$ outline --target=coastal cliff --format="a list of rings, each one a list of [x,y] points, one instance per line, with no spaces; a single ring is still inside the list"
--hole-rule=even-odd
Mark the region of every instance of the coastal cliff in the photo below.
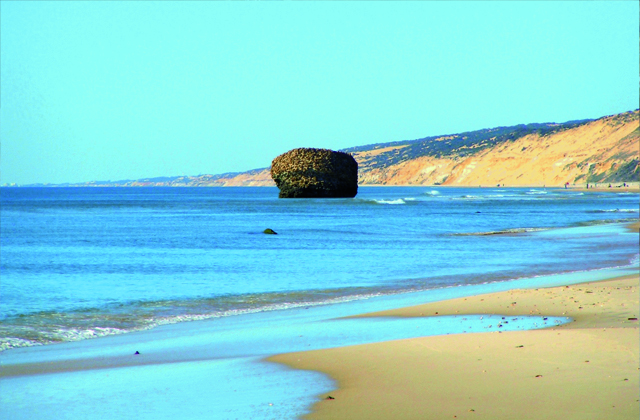
[[[483,186],[491,185],[522,186],[561,186],[566,184],[639,182],[640,178],[640,143],[639,110],[596,119],[558,123],[531,124],[487,129],[470,132],[349,148],[341,151],[351,154],[358,163],[358,185],[418,185]],[[82,183],[76,186],[275,186],[269,167],[246,172],[166,178],[154,178],[131,181]]]
[[[456,148],[446,155],[433,153],[384,165],[379,162],[390,161],[389,156],[397,155],[410,145],[391,146],[379,149],[357,151],[353,154],[360,166],[359,183],[377,185],[437,185],[470,186],[503,184],[511,186],[554,185],[581,183],[637,181],[640,177],[639,164],[639,153],[640,139],[638,110],[608,117],[547,133],[535,131],[482,148],[477,146],[477,151],[468,146]],[[451,142],[451,136],[444,136],[431,141],[436,142]]]
[[[559,124],[535,124],[501,128],[401,142],[365,146],[343,150],[352,154],[359,166],[359,185],[438,185],[461,186],[495,185],[522,186],[561,186],[565,184],[636,182],[640,179],[639,156],[640,143],[639,112],[637,110],[594,120]],[[225,185],[273,185],[268,168],[255,171],[251,175],[245,173],[219,181]]]

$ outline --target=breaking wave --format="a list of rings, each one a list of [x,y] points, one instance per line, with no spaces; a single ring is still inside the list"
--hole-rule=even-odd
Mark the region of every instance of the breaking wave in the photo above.
[[[451,236],[482,236],[503,235],[516,234],[534,232],[549,230],[551,228],[513,228],[511,229],[507,229],[495,231],[477,232],[455,233],[451,234]]]
[[[384,293],[378,291],[345,289],[303,292],[273,293],[227,296],[205,299],[198,299],[134,302],[113,307],[100,308],[90,308],[63,313],[49,311],[13,317],[0,322],[0,352],[13,348],[34,346],[76,341],[151,329],[165,325],[254,313],[331,304],[371,298]]]
[[[588,211],[588,213],[636,213],[640,212],[640,209],[604,209],[602,210],[598,210]]]
[[[397,199],[359,199],[359,201],[364,203],[371,204],[394,205],[400,205],[407,204],[407,201],[413,201],[416,199],[414,198],[401,198]]]

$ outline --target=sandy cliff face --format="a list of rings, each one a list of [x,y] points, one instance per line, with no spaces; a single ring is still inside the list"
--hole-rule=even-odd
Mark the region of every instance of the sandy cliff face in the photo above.
[[[600,119],[575,128],[544,136],[532,134],[485,149],[467,157],[451,156],[439,158],[425,156],[382,168],[371,168],[372,156],[371,151],[353,154],[360,165],[360,184],[401,185],[425,185],[434,184],[468,186],[504,184],[510,186],[539,185],[561,185],[565,183],[604,182],[613,178],[629,181],[637,181],[640,140],[638,125],[638,110]],[[625,180],[626,173],[636,174]]]

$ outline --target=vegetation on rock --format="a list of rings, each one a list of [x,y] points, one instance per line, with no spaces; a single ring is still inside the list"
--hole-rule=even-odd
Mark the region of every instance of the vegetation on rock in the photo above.
[[[276,157],[272,162],[271,175],[276,185],[280,189],[279,198],[298,198],[321,197],[335,198],[342,197],[353,197],[357,194],[358,166],[356,161],[350,154],[326,149],[304,148],[297,148]]]

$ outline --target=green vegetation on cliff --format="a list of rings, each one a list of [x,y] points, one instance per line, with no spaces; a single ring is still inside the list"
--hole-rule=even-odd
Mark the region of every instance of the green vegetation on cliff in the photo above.
[[[434,136],[413,140],[400,141],[355,147],[341,150],[350,153],[365,152],[379,149],[394,148],[388,151],[383,151],[367,162],[367,167],[371,169],[385,167],[424,156],[429,156],[437,158],[448,157],[463,157],[471,155],[487,148],[493,147],[504,142],[512,141],[530,134],[548,135],[589,123],[594,120],[581,120],[562,123],[544,123],[522,124],[514,126],[493,128],[442,136]]]

